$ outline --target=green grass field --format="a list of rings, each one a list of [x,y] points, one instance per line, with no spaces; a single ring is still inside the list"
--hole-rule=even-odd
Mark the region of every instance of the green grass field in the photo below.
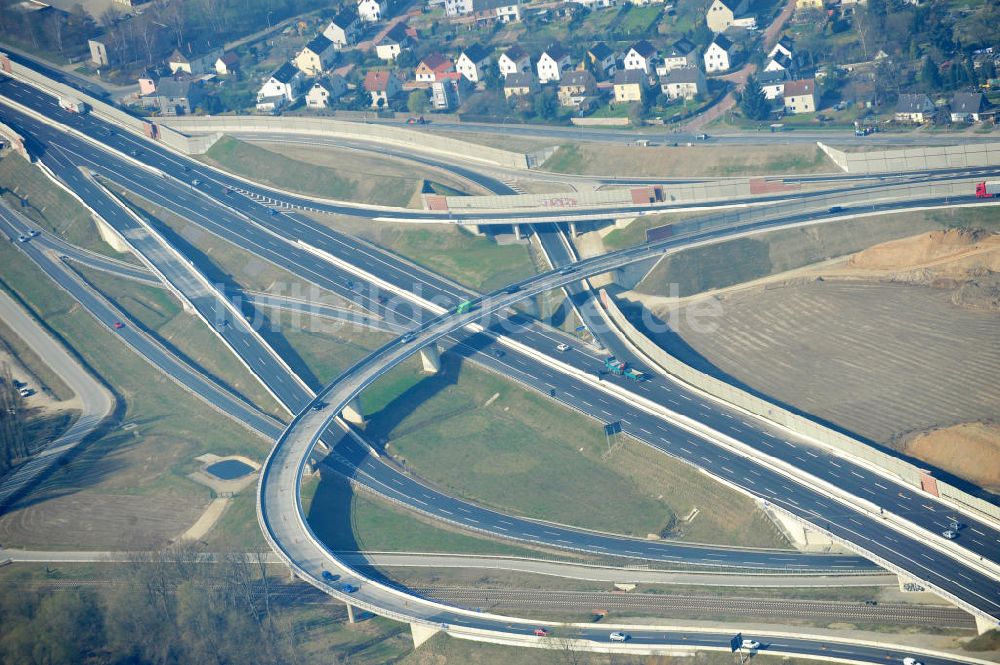
[[[484,292],[496,289],[535,274],[531,252],[526,244],[499,245],[490,238],[475,235],[452,225],[415,225],[384,223],[373,224],[369,221],[350,218],[315,215],[314,219],[344,232],[358,236],[473,289]]]

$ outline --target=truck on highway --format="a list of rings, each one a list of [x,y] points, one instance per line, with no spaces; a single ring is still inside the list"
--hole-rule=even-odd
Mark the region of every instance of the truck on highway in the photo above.
[[[84,102],[74,97],[67,96],[59,97],[59,104],[62,109],[79,114],[84,114],[89,110],[89,106]]]
[[[605,359],[604,366],[608,371],[617,376],[625,374],[627,367],[627,362],[619,360],[614,356],[610,356]]]
[[[646,377],[644,373],[633,368],[627,368],[624,373],[624,375],[627,379],[639,382],[643,381]]]
[[[976,197],[982,199],[989,198],[1000,197],[1000,182],[996,181],[991,182],[983,182],[977,183],[975,191]]]

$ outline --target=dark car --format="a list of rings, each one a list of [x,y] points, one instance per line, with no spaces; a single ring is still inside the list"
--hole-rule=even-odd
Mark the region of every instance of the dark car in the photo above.
[[[335,575],[329,572],[330,571],[323,570],[321,574],[323,580],[329,582],[335,581],[339,579],[339,575]]]
[[[120,321],[116,321],[113,325],[114,329],[119,330],[123,328],[124,328],[124,324]]]
[[[828,213],[836,213],[841,212],[845,209],[844,208],[843,206],[832,206],[828,208]]]
[[[340,590],[344,593],[353,593],[358,591],[358,587],[348,583],[340,584]]]
[[[505,353],[502,349],[495,349],[493,350],[493,354],[497,359],[504,357]]]

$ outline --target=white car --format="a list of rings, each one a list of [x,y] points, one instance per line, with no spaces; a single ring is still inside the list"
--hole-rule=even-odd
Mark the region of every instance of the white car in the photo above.
[[[758,641],[754,640],[744,639],[741,644],[741,648],[752,650],[759,649],[761,645]]]
[[[556,347],[558,351],[563,352],[570,350],[570,346],[564,343],[559,343]]]
[[[950,529],[943,531],[941,535],[945,538],[951,540],[955,539],[958,535],[957,531]]]
[[[905,657],[903,660],[903,665],[922,665],[922,663],[916,659],[912,657]]]
[[[625,633],[621,632],[614,632],[609,635],[609,640],[613,642],[624,642],[629,639],[629,635]]]

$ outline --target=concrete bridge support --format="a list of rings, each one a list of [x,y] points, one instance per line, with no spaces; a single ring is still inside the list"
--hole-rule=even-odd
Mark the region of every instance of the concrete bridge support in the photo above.
[[[430,344],[420,349],[420,355],[422,363],[423,372],[430,374],[435,374],[439,372],[441,368],[440,359],[440,353],[438,347],[434,344]]]
[[[352,624],[356,623],[356,619],[354,613],[354,609],[352,605],[348,603],[346,606],[348,618],[348,623]]]
[[[435,627],[427,626],[421,624],[411,623],[411,633],[415,649],[417,648],[440,631],[440,629]]]
[[[513,234],[516,240],[521,240],[525,238],[525,235],[522,233],[520,224],[515,224],[512,226],[513,230]]]
[[[991,630],[1000,629],[996,622],[988,620],[978,615],[975,615],[976,625],[978,634],[981,635]]]
[[[360,403],[358,399],[354,398],[346,405],[341,414],[344,419],[348,422],[356,425],[363,426],[365,421]]]
[[[573,238],[577,237],[579,234],[577,230],[577,226],[575,221],[570,221],[569,226],[570,236]]]
[[[778,511],[770,510],[765,506],[764,511],[798,550],[806,552],[811,551],[828,551],[835,546],[834,542],[825,534],[785,515]]]
[[[98,230],[100,238],[118,252],[130,252],[131,248],[113,227],[112,227],[102,218],[96,215],[92,215]]]

